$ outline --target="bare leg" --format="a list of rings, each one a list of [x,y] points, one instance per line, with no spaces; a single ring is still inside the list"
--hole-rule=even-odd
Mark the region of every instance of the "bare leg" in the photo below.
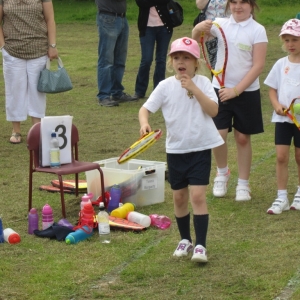
[[[227,165],[227,158],[228,152],[227,143],[227,139],[228,129],[223,129],[225,130],[219,130],[219,132],[223,139],[225,143],[222,145],[213,149],[213,152],[216,162],[218,168],[225,168]]]
[[[32,123],[33,125],[40,122],[41,120],[41,118],[31,117]]]
[[[234,134],[237,147],[237,157],[239,173],[239,177],[240,179],[249,180],[251,166],[252,158],[252,157],[251,136],[243,134],[236,130],[234,130]]]

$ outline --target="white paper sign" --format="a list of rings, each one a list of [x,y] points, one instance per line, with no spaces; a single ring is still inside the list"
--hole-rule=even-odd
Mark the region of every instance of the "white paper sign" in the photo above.
[[[40,154],[41,154],[40,161],[40,166],[47,167],[45,166],[50,166],[50,146],[51,134],[53,130],[56,132],[59,141],[60,155],[60,163],[63,164],[69,163],[72,161],[71,148],[71,138],[72,122],[73,116],[66,115],[64,116],[48,116],[41,119],[41,142],[40,147],[41,145]]]

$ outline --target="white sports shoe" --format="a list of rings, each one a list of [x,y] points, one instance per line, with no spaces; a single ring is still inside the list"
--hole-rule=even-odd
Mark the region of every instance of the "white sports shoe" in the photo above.
[[[277,198],[272,204],[272,205],[267,211],[268,214],[280,214],[284,211],[285,211],[289,210],[289,201],[287,199],[283,199]]]
[[[193,246],[191,242],[189,240],[185,239],[184,239],[180,241],[174,253],[173,252],[173,256],[177,257],[181,257],[186,256],[193,250]]]
[[[191,259],[191,261],[198,262],[206,263],[208,261],[207,256],[207,252],[206,248],[201,245],[197,245],[194,249],[193,255]]]
[[[300,194],[296,194],[294,197],[293,203],[291,204],[290,209],[291,210],[300,210]]]
[[[227,174],[223,175],[219,175],[218,173],[214,180],[213,193],[214,196],[217,197],[223,197],[226,195],[227,191],[227,187],[228,181],[230,177],[230,171],[229,168]]]
[[[246,201],[251,200],[251,194],[250,196],[251,191],[249,187],[249,186],[238,185],[236,188],[236,199],[234,200],[239,201]]]

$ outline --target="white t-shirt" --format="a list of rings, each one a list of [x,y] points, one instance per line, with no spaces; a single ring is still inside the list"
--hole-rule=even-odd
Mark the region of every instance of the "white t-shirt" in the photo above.
[[[234,87],[242,80],[252,67],[253,61],[253,45],[259,43],[268,42],[265,28],[254,20],[251,16],[248,20],[237,23],[232,15],[228,18],[217,18],[215,21],[222,27],[227,41],[228,51],[228,59],[225,77],[225,87],[230,88]],[[259,89],[259,77],[244,91],[254,91]],[[220,88],[218,81],[213,77],[213,87]]]
[[[174,75],[160,82],[143,106],[152,113],[154,113],[161,108],[164,117],[167,130],[166,145],[166,153],[187,153],[205,150],[214,148],[224,143],[223,139],[218,132],[211,117],[203,111],[200,104],[194,97],[191,100],[187,94],[187,90],[181,87],[181,82]],[[218,103],[218,99],[210,81],[207,77],[199,75],[195,75],[192,79],[195,84],[213,101]]]
[[[288,107],[294,98],[300,97],[300,63],[293,63],[289,61],[288,56],[280,59],[275,63],[264,82],[267,85],[272,88],[277,90],[278,102],[287,107]],[[272,122],[287,122],[292,123],[292,121],[286,116],[277,115],[274,110],[272,117]]]

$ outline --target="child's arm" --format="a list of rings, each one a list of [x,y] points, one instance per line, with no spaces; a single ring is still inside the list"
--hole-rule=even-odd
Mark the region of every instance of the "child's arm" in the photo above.
[[[199,42],[202,32],[205,32],[205,36],[207,37],[211,36],[210,32],[212,25],[212,21],[210,20],[206,20],[204,21],[199,23],[193,28],[192,33],[192,39],[193,39]]]
[[[280,115],[285,116],[284,109],[286,109],[278,100],[277,91],[276,89],[270,88],[269,91],[269,95],[270,101],[276,113],[276,114]]]
[[[217,115],[218,111],[218,104],[212,100],[201,91],[187,74],[183,74],[181,77],[181,86],[187,90],[188,91],[192,93],[197,100],[201,106],[202,110],[211,117],[215,117]]]
[[[253,45],[253,61],[251,69],[248,72],[237,85],[233,88],[228,88],[220,89],[219,92],[219,96],[221,101],[223,102],[236,97],[236,93],[240,94],[250,86],[261,73],[263,70],[265,65],[265,61],[267,49],[267,43],[265,42],[261,42],[263,43],[258,43]]]
[[[139,111],[139,115],[140,129],[140,134],[141,136],[147,133],[152,131],[152,130],[148,122],[150,112],[144,107],[142,106]]]

